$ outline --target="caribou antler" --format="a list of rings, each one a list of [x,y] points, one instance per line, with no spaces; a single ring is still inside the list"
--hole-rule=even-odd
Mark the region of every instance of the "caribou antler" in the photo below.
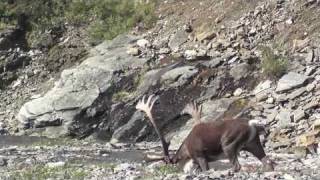
[[[141,101],[140,99],[136,106],[136,109],[140,110],[144,112],[145,112],[152,124],[156,131],[156,132],[160,139],[162,146],[163,150],[164,158],[160,158],[158,159],[162,159],[168,163],[172,162],[171,161],[168,148],[169,148],[169,143],[166,142],[163,135],[161,133],[152,115],[151,111],[154,104],[158,98],[153,95],[152,95],[148,97],[147,102],[145,102],[145,97],[144,95]]]
[[[182,110],[182,114],[188,114],[192,116],[192,117],[195,121],[195,125],[201,123],[201,116],[202,106],[198,107],[195,101],[194,101],[191,103],[187,104],[183,111]]]

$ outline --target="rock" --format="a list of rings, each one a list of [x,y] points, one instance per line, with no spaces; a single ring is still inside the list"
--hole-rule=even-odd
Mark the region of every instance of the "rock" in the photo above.
[[[300,88],[294,91],[288,95],[288,98],[292,100],[293,99],[298,98],[296,97],[301,96],[305,91],[306,93],[306,87],[301,87],[303,88]]]
[[[305,73],[306,76],[310,76],[311,75],[316,71],[316,67],[311,66],[307,66]]]
[[[188,60],[195,60],[197,57],[197,51],[195,50],[186,50],[184,53],[184,57]]]
[[[306,87],[306,90],[309,92],[313,91],[315,88],[316,87],[314,83],[310,83],[312,84],[308,84]]]
[[[314,56],[314,52],[312,49],[308,51],[306,58],[305,57],[306,62],[310,63],[313,62]]]
[[[293,111],[292,115],[293,113],[293,118],[294,122],[297,122],[305,117],[305,111],[300,109],[298,109],[294,111]]]
[[[296,144],[299,148],[299,146],[302,147],[307,147],[316,143],[317,142],[316,139],[315,134],[311,132],[312,133],[308,132],[304,134],[297,137],[296,140]]]
[[[130,171],[135,169],[136,167],[132,164],[127,163],[123,163],[118,165],[113,169],[115,172],[126,171]]]
[[[288,109],[284,109],[280,111],[278,115],[277,115],[275,119],[279,122],[277,123],[280,128],[286,128],[292,126],[291,111],[287,110]]]
[[[119,86],[119,78],[116,72],[126,71],[143,67],[144,63],[146,63],[148,59],[135,57],[128,55],[126,52],[129,43],[134,43],[136,38],[131,36],[119,36],[112,41],[98,45],[91,52],[91,57],[90,57],[74,68],[65,70],[61,73],[61,77],[54,87],[43,96],[37,99],[34,99],[24,104],[21,108],[17,117],[22,127],[41,127],[52,126],[55,128],[59,129],[61,136],[79,128],[74,129],[72,128],[80,118],[77,116],[84,110],[92,106],[99,96],[109,90],[116,85]],[[81,118],[89,118],[90,114],[86,116],[82,113]],[[93,128],[94,126],[86,126],[83,128]],[[61,124],[63,128],[58,127]],[[84,133],[88,131],[83,131],[80,133]],[[130,83],[129,81],[125,81],[126,83]]]
[[[170,86],[181,86],[187,82],[188,82],[188,80],[196,74],[198,73],[198,69],[196,67],[192,66],[183,66],[171,70],[167,72],[161,76],[161,82],[164,82],[164,84],[170,84]]]
[[[309,45],[310,39],[308,38],[306,38],[302,40],[300,39],[294,39],[293,42],[293,49],[294,51],[298,51],[298,52],[300,51]]]
[[[4,158],[0,156],[0,167],[7,166],[7,159]]]
[[[240,96],[243,92],[244,91],[240,88],[238,88],[234,91],[233,95],[236,96]]]
[[[260,102],[265,100],[268,99],[268,94],[265,92],[259,92],[261,93],[257,93],[255,96],[255,100],[256,102]]]
[[[51,162],[46,164],[47,167],[52,168],[62,167],[66,165],[66,163],[61,161],[59,162]]]
[[[179,30],[173,35],[168,44],[168,46],[172,49],[170,50],[177,51],[181,45],[188,41],[188,33],[184,30],[180,29],[182,30]]]
[[[203,65],[209,68],[215,68],[221,65],[223,61],[222,60],[221,58],[213,58],[212,60],[201,63]]]
[[[242,78],[248,77],[247,76],[249,73],[249,65],[245,63],[241,63],[243,64],[239,64],[235,66],[230,70],[230,74],[234,79],[236,81],[240,80]]]
[[[201,42],[203,42],[205,40],[210,40],[216,37],[216,33],[213,31],[205,31],[201,32],[196,33],[196,35],[195,35],[197,40]]]
[[[261,92],[271,88],[272,82],[273,81],[267,80],[263,82],[260,82],[257,86],[253,91],[254,94],[257,94]]]
[[[132,47],[128,49],[127,52],[127,53],[131,55],[136,56],[140,54],[140,50],[137,48]]]
[[[319,106],[319,100],[318,99],[314,99],[312,100],[308,103],[303,106],[304,111],[305,110],[308,110],[315,107]]]
[[[289,73],[285,75],[279,80],[277,85],[276,92],[282,92],[287,91],[301,86],[310,78],[307,76],[303,75],[293,72],[289,72]]]
[[[151,47],[151,43],[147,40],[145,39],[141,39],[137,41],[137,45],[141,48],[147,48]]]
[[[271,104],[273,104],[275,101],[273,97],[269,97],[266,101],[266,103]]]
[[[168,54],[172,51],[168,48],[160,48],[159,53],[160,54]]]
[[[283,177],[285,180],[295,180],[297,178],[295,178],[289,174],[284,174]]]

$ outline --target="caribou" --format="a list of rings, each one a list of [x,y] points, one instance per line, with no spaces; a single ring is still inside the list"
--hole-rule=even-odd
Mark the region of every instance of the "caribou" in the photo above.
[[[161,142],[163,152],[163,156],[154,159],[161,160],[167,163],[172,164],[183,163],[183,165],[190,164],[189,162],[191,162],[199,167],[201,171],[205,171],[209,169],[209,163],[218,159],[218,157],[226,157],[232,163],[233,167],[232,169],[236,172],[241,169],[238,159],[239,152],[243,150],[249,152],[261,161],[263,165],[263,169],[266,171],[272,171],[274,168],[273,163],[265,153],[260,140],[259,133],[265,129],[255,123],[251,123],[246,120],[238,118],[234,119],[223,119],[214,121],[204,122],[200,121],[201,115],[201,105],[199,108],[196,103],[189,103],[181,113],[191,115],[194,120],[195,118],[195,123],[191,131],[177,150],[175,154],[169,154],[169,144],[164,137],[159,128],[151,112],[154,105],[158,98],[153,95],[146,98],[146,96],[139,100],[136,106],[136,109],[144,112],[150,121],[158,136]]]

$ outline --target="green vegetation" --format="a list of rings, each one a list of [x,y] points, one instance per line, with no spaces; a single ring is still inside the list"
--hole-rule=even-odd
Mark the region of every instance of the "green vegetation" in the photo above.
[[[13,171],[10,175],[11,177],[9,178],[18,180],[20,179],[31,180],[35,180],[50,179],[48,178],[55,179],[71,179],[78,180],[85,179],[85,178],[88,174],[84,169],[65,164],[67,165],[65,165],[60,167],[49,167],[45,165],[38,165],[28,168],[26,168],[22,170]]]
[[[164,164],[156,168],[155,175],[158,176],[172,174],[178,173],[179,171],[179,170],[176,166],[172,165]]]
[[[77,25],[82,25],[89,26],[89,33],[94,40],[108,39],[112,39],[119,34],[126,32],[139,23],[144,25],[142,26],[149,29],[156,20],[154,13],[156,4],[155,0],[151,0],[149,3],[134,1],[136,0],[93,0],[89,1],[85,0],[36,0],[32,1],[20,0],[11,0],[11,2],[0,2],[0,14],[13,16],[14,20],[5,24],[16,24],[21,25],[21,23],[26,23],[22,25],[27,27],[29,31],[41,31],[66,23]],[[1,27],[5,26],[4,25],[3,21],[0,26]]]
[[[287,70],[288,62],[286,58],[280,55],[275,54],[271,48],[267,47],[263,47],[262,50],[262,61],[261,66],[264,74],[269,77],[273,78],[277,78],[283,75]]]
[[[113,93],[112,100],[115,101],[124,101],[128,100],[128,99],[130,96],[130,92],[124,91],[120,91],[118,92],[114,94]]]

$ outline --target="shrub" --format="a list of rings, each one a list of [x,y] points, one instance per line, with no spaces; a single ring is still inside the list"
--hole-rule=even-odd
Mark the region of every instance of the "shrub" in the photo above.
[[[277,78],[283,75],[287,70],[288,63],[287,59],[283,56],[275,54],[271,48],[267,47],[263,47],[262,50],[262,61],[261,66],[264,74],[269,77],[273,78]]]
[[[94,40],[112,39],[116,36],[127,31],[138,23],[142,24],[148,29],[156,20],[154,13],[156,4],[154,0],[147,3],[141,2],[134,0],[70,0],[71,1],[63,0],[36,0],[32,1],[20,0],[13,0],[12,4],[0,2],[0,13],[7,13],[16,17],[17,20],[21,14],[25,14],[29,18],[27,19],[30,30],[35,31],[44,30],[67,22],[76,25],[89,25],[89,33]]]

